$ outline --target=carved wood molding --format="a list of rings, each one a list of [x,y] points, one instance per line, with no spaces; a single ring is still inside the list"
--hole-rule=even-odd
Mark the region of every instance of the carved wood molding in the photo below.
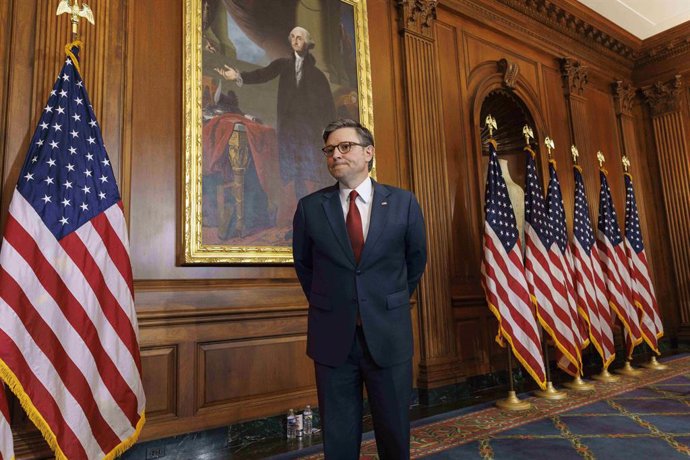
[[[588,82],[588,68],[584,66],[578,61],[574,59],[565,57],[560,60],[562,77],[564,85],[565,95],[570,96],[571,94],[582,95]]]
[[[655,35],[644,41],[637,60],[636,65],[641,66],[671,58],[677,58],[682,55],[690,53],[690,23],[686,22],[673,28]]]
[[[587,19],[567,10],[558,3],[551,0],[497,0],[500,2],[532,18],[549,27],[575,39],[593,46],[605,48],[627,59],[634,60],[637,54],[637,49],[633,43],[626,43],[591,23]]]
[[[617,81],[612,84],[612,86],[616,115],[632,115],[632,108],[634,99],[636,94],[636,90],[630,81]]]
[[[682,86],[682,79],[681,75],[676,75],[673,79],[666,82],[659,81],[654,84],[642,88],[643,93],[649,106],[653,116],[657,116],[680,111],[680,93]]]
[[[438,0],[398,0],[397,4],[399,12],[399,20],[400,32],[413,32],[429,38],[433,38],[433,22],[436,18],[436,11]]]
[[[509,61],[504,58],[498,61],[497,62],[498,71],[503,74],[503,85],[508,88],[515,88],[519,74],[519,67],[518,63],[513,61]]]

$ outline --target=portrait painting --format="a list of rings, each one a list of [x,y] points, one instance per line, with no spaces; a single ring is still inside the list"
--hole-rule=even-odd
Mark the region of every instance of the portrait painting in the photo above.
[[[323,152],[322,132],[327,123],[339,118],[351,118],[373,128],[365,0],[185,0],[185,144],[183,210],[183,263],[291,263],[292,218],[299,199],[334,182],[328,173]]]

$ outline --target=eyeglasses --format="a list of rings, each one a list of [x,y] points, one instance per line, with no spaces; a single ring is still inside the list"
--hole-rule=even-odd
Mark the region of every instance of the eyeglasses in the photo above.
[[[336,148],[338,149],[341,154],[346,154],[351,151],[352,146],[360,146],[364,147],[365,145],[360,143],[352,142],[342,142],[336,145],[328,145],[321,149],[327,157],[332,157]]]

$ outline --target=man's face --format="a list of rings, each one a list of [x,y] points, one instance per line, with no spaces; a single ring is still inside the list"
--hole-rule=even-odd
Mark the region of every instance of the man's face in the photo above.
[[[332,156],[327,158],[328,169],[331,175],[337,180],[350,188],[354,188],[368,176],[368,162],[372,159],[374,152],[374,146],[368,146],[364,147],[357,145],[352,145],[350,151],[346,154],[342,154],[337,147],[335,148]],[[362,143],[355,128],[347,127],[338,129],[330,134],[326,141],[326,145],[335,146],[343,142]]]
[[[300,30],[295,30],[290,33],[289,38],[292,49],[297,53],[301,55],[306,51],[307,46],[306,42],[306,38],[304,32]]]

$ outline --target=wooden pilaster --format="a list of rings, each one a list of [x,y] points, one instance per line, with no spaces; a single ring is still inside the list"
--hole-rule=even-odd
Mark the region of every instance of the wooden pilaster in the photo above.
[[[420,308],[420,366],[418,384],[421,389],[433,388],[456,383],[460,374],[457,349],[451,305],[450,272],[451,212],[446,172],[445,147],[443,134],[438,63],[435,51],[433,22],[435,18],[437,1],[431,0],[400,0],[398,6],[404,68],[404,83],[408,104],[406,108],[409,130],[408,135],[413,189],[423,210],[427,224],[428,250],[428,265],[419,290]]]

